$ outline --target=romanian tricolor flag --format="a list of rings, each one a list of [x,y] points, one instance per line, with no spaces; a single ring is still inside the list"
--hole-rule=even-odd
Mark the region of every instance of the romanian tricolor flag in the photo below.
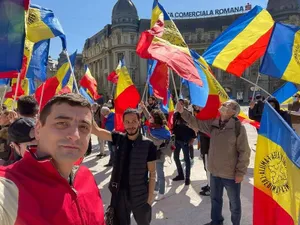
[[[265,10],[259,6],[256,6],[249,12],[238,19],[221,34],[208,48],[204,53],[203,56],[208,63],[227,72],[240,77],[244,71],[265,53],[271,34],[273,28],[274,22],[270,14]]]
[[[79,82],[82,87],[87,89],[94,100],[96,100],[100,98],[101,97],[98,93],[97,88],[97,82],[95,78],[92,75],[88,67],[86,65],[85,67],[85,74]]]
[[[203,72],[206,76],[209,89],[208,99],[206,104],[196,116],[198,119],[203,120],[213,119],[218,117],[219,115],[219,111],[218,111],[222,103],[226,102],[230,99],[223,87],[220,84],[213,75],[211,70],[204,58],[198,55],[198,61],[200,64]],[[247,123],[257,128],[259,128],[260,124],[256,121],[252,120],[245,114],[241,111],[239,115],[238,114],[238,119],[243,123]],[[196,97],[197,92],[190,92],[190,94],[196,95],[193,97]],[[190,96],[191,98],[192,100],[192,96]]]
[[[50,39],[46,39],[48,40],[43,40],[34,44],[32,48],[32,53],[30,53],[28,68],[26,71],[26,76],[27,78],[36,79],[43,82],[46,81],[47,75],[47,71],[48,59],[50,43]],[[24,58],[26,54],[27,50],[24,50]]]
[[[300,68],[300,47],[299,49],[300,41],[300,27],[291,25],[288,25],[280,23],[276,23],[272,35],[271,39],[268,46],[267,51],[263,59],[262,64],[260,69],[260,73],[295,83],[300,84],[300,76],[299,72]]]
[[[16,99],[17,99],[25,94],[24,90],[22,88],[22,84],[21,86],[22,80],[18,81],[20,82],[18,86],[17,83],[17,78],[13,78],[11,81],[11,90],[5,93],[5,98],[10,98],[14,99],[15,94],[16,95]]]
[[[275,110],[272,107],[269,103],[265,103],[258,139],[255,162],[254,173],[254,194],[253,217],[253,225],[298,225],[299,220],[300,204],[300,138]]]
[[[60,37],[62,41],[63,50],[64,49],[66,49],[66,38],[63,30],[61,25],[59,21],[55,16],[52,10],[47,9],[36,5],[31,5],[29,9],[29,12],[27,24],[27,38],[31,41],[35,43],[39,42],[40,41],[50,39],[56,37]]]
[[[92,104],[96,103],[95,102],[89,94],[88,94],[86,89],[82,87],[79,88],[79,93],[85,98]]]
[[[115,96],[114,100],[115,110],[115,130],[118,131],[124,131],[123,120],[123,114],[126,109],[131,108],[136,108],[138,105],[140,101],[140,95],[137,89],[134,85],[131,79],[127,69],[125,65],[121,65],[123,66],[121,68],[117,70],[118,78],[118,82],[116,88]]]
[[[120,60],[118,65],[116,69],[116,70],[113,71],[108,75],[107,80],[113,83],[113,84],[117,84],[118,80],[118,76],[117,71],[118,70],[122,67],[123,61],[124,60]]]
[[[146,31],[142,33],[136,49],[138,55],[143,58],[150,59],[154,59],[166,64],[176,72],[179,76],[200,86],[204,85],[200,78],[189,49],[178,29],[165,10],[158,2],[157,0],[154,0],[152,15],[151,26],[151,30]]]
[[[297,87],[294,83],[288,82],[285,83],[285,84],[275,91],[272,95],[274,97],[278,100],[279,104],[288,104],[293,102],[293,95],[297,93],[298,92],[298,88]]]
[[[66,85],[70,84],[70,79],[71,75],[70,66],[68,62],[65,62],[58,70],[56,75],[48,79],[42,84],[38,87],[35,93],[35,97],[38,102],[41,103],[40,109],[42,109],[47,102],[54,96],[60,92]],[[74,68],[77,51],[71,55],[70,58],[72,65]],[[71,85],[70,88],[72,90]],[[43,91],[44,88],[44,93]],[[42,102],[41,100],[42,97]]]
[[[1,0],[0,3],[0,78],[16,78],[21,70],[22,66],[24,45],[25,37],[25,12],[28,8],[29,0]]]
[[[173,127],[173,118],[175,110],[174,103],[172,97],[172,96],[168,90],[168,99],[167,104],[162,104],[160,108],[161,108],[161,110],[164,114],[168,114],[168,126],[171,131]]]

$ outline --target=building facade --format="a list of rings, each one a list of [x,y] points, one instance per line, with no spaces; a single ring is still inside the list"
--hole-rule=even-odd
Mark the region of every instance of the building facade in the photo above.
[[[150,28],[150,19],[139,19],[137,10],[132,0],[118,0],[112,11],[112,22],[104,27],[101,31],[86,40],[83,51],[83,63],[88,65],[93,75],[98,81],[99,92],[105,95],[111,95],[112,91],[112,84],[105,79],[117,66],[120,59],[124,57],[125,62],[133,81],[141,93],[144,89],[147,75],[147,60],[139,58],[135,52],[136,46],[140,33]],[[215,38],[237,19],[242,13],[222,16],[220,11],[215,10],[218,16],[200,18],[178,19],[173,19],[189,47],[202,54]],[[300,3],[296,0],[269,0],[267,8],[275,20],[290,24],[300,25]],[[254,90],[254,86],[232,75],[218,69],[213,68],[215,75],[227,92],[233,98],[237,98],[246,102],[251,97]],[[272,93],[276,89],[282,84],[282,80],[273,79],[267,76],[260,76],[259,81],[259,86]],[[258,75],[260,61],[258,61],[245,71],[244,77],[249,80],[255,83]],[[179,77],[176,75],[176,83],[179,88]],[[244,8],[249,9],[252,7],[248,4]],[[190,16],[196,15],[196,11],[195,13],[186,14]],[[201,12],[199,14],[206,14]]]

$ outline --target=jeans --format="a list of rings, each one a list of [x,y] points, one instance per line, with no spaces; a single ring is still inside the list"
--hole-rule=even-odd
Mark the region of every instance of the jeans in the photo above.
[[[221,223],[224,219],[222,215],[223,197],[223,192],[225,186],[225,190],[226,189],[230,204],[231,218],[232,224],[235,225],[240,225],[241,215],[241,198],[240,200],[241,184],[239,183],[235,183],[235,180],[221,178],[211,175],[210,185],[211,187],[211,206],[212,204],[211,215],[212,223],[213,225],[217,225]]]
[[[159,191],[159,194],[165,194],[165,182],[164,165],[164,161],[157,161],[156,163],[157,179],[156,185],[155,188],[156,191]]]
[[[152,207],[147,203],[144,205],[138,208],[133,209],[132,210],[127,191],[119,191],[118,196],[118,205],[115,212],[116,214],[114,220],[114,225],[130,225],[131,223],[130,215],[133,213],[133,216],[137,224],[138,225],[150,225],[152,214]]]
[[[99,148],[100,153],[104,154],[105,148],[104,149],[105,143],[105,141],[100,139],[101,138],[98,138]]]
[[[109,164],[112,164],[114,160],[115,151],[115,147],[112,142],[108,141],[108,147],[110,154]]]
[[[179,157],[181,148],[183,150],[184,158],[186,169],[186,179],[189,179],[190,177],[191,164],[190,155],[190,151],[188,142],[185,142],[176,140],[175,144],[176,148],[174,152],[174,161],[175,161],[179,176],[184,176],[183,171]]]

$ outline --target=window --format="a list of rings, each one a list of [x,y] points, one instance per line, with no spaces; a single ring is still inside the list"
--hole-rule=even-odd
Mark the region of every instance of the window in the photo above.
[[[136,55],[135,57],[135,52],[131,52],[130,60],[131,64],[134,64],[135,63]]]
[[[189,35],[184,35],[184,39],[187,43],[189,40]]]
[[[120,45],[121,43],[121,35],[119,33],[117,36],[117,44]]]
[[[215,33],[211,32],[210,35],[210,40],[214,40],[215,38]]]
[[[107,69],[108,65],[107,64],[107,57],[105,57],[104,62],[104,69]]]
[[[133,44],[134,44],[135,38],[135,37],[132,33],[130,36],[130,43]]]
[[[124,53],[117,53],[117,63],[118,65],[119,61],[123,59],[124,57]]]
[[[135,70],[136,69],[132,69],[131,72],[132,81],[135,82],[136,77]]]

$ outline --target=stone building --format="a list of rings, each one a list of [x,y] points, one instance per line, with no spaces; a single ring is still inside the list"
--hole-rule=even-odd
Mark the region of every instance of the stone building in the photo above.
[[[110,72],[116,68],[119,60],[124,57],[125,62],[133,81],[141,93],[144,89],[147,73],[147,60],[139,58],[135,52],[136,46],[140,33],[150,28],[150,19],[139,19],[137,10],[132,0],[118,0],[113,8],[112,13],[111,24],[107,24],[102,30],[86,40],[83,51],[83,63],[88,65],[93,75],[98,81],[99,92],[107,95],[111,95],[112,85],[106,79]],[[202,54],[215,38],[239,17],[242,13],[231,15],[220,15],[221,10],[217,11],[219,16],[199,18],[173,19],[189,47]],[[291,24],[300,25],[300,5],[298,0],[269,0],[267,8],[275,20]],[[251,97],[254,86],[234,76],[213,67],[214,73],[221,84],[232,98],[241,98],[246,102]],[[260,76],[259,85],[271,93],[282,84],[281,80],[273,79],[267,76]],[[255,83],[258,73],[260,63],[259,61],[245,71],[244,77]],[[248,4],[244,7],[245,11],[252,7]],[[178,77],[176,77],[177,86],[179,86]]]

